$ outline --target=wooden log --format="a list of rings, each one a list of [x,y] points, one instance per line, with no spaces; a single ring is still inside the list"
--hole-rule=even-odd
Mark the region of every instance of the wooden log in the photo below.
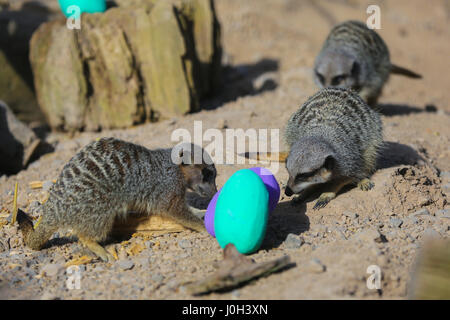
[[[148,216],[143,216],[135,214],[130,216],[126,221],[117,221],[113,227],[112,236],[117,237],[124,238],[128,238],[135,233],[142,234],[148,236],[155,236],[164,234],[169,233],[174,233],[181,232],[187,230],[185,227],[171,219],[166,217],[158,216],[154,215]]]

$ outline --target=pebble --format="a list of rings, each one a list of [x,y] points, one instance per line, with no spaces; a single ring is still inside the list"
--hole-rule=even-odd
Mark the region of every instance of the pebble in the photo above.
[[[165,278],[161,273],[156,273],[151,276],[151,280],[158,283],[162,282]]]
[[[343,214],[348,217],[352,219],[356,219],[359,215],[353,212],[347,211],[346,210]]]
[[[147,246],[145,247],[149,249],[153,246],[153,242],[152,242],[148,240],[144,242],[144,245]]]
[[[150,265],[149,260],[148,258],[140,258],[136,259],[137,264],[142,267],[146,267]]]
[[[321,273],[326,271],[326,267],[319,259],[315,258],[313,258],[305,266],[307,271],[315,273]]]
[[[221,129],[227,129],[229,126],[227,120],[223,119],[221,119],[217,122],[216,127],[216,128]]]
[[[398,218],[391,218],[390,221],[391,225],[396,228],[400,228],[403,223],[403,220],[402,220]]]
[[[239,290],[235,289],[237,290],[233,290],[231,293],[232,298],[236,299],[240,297],[240,295],[241,295]]]
[[[63,271],[63,266],[59,264],[51,263],[43,266],[41,270],[41,274],[45,274],[46,276],[53,277],[57,275],[62,269]]]
[[[435,216],[439,218],[449,218],[450,220],[450,213],[448,209],[443,209],[436,211]]]
[[[101,266],[96,266],[94,270],[92,271],[97,272],[104,272],[105,270],[106,269]]]
[[[259,92],[261,91],[268,90],[272,90],[277,87],[278,79],[278,74],[275,72],[267,72],[256,78],[253,82],[254,90]]]
[[[368,230],[364,230],[360,232],[355,235],[356,239],[369,242],[370,241],[380,242],[384,242],[385,238],[378,230],[374,229],[370,229]]]
[[[190,241],[186,239],[181,239],[183,240],[178,241],[178,246],[183,249],[186,249],[191,247],[192,245]]]
[[[119,250],[118,254],[118,258],[119,260],[123,260],[127,259],[128,256],[124,248],[122,246]]]
[[[418,221],[417,217],[413,216],[411,216],[405,219],[405,223],[409,225],[418,224],[419,219]]]
[[[290,249],[294,249],[299,248],[303,245],[304,242],[301,238],[294,234],[290,233],[286,238],[285,242],[285,246]]]
[[[410,216],[416,216],[425,215],[429,215],[430,213],[428,209],[425,208],[420,210],[413,212],[415,213],[410,214]]]
[[[119,261],[118,262],[118,266],[123,270],[129,270],[133,268],[134,266],[134,262],[130,260],[121,260]]]
[[[444,171],[440,173],[439,177],[444,180],[450,180],[450,171]]]
[[[443,184],[442,188],[445,193],[450,193],[450,183],[448,183],[444,185]]]

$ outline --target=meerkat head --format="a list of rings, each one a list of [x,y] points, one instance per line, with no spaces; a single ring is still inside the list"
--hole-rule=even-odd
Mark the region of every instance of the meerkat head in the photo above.
[[[316,60],[314,71],[314,78],[315,82],[320,88],[329,87],[334,87],[351,88],[358,91],[360,74],[360,65],[355,56],[341,50],[334,50],[330,49],[321,53]]]
[[[315,185],[325,183],[329,181],[335,176],[336,160],[333,150],[327,143],[313,138],[307,138],[298,142],[291,147],[290,153],[286,161],[286,167],[289,174],[289,179],[284,193],[288,196],[300,193],[306,189]]]
[[[184,177],[187,188],[203,197],[212,198],[217,191],[217,189],[215,181],[217,173],[215,166],[209,154],[202,148],[194,144],[188,143],[184,143],[175,147],[172,156],[176,158],[174,162],[178,164]]]

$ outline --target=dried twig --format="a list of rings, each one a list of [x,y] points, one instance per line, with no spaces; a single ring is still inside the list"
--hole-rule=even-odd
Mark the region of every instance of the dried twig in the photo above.
[[[251,259],[239,253],[233,244],[228,244],[224,250],[224,259],[221,263],[221,265],[216,273],[207,278],[185,286],[188,292],[194,295],[204,294],[215,291],[225,291],[241,285],[254,279],[265,276],[280,270],[290,265],[290,259],[288,255],[274,260],[260,263],[256,263]]]

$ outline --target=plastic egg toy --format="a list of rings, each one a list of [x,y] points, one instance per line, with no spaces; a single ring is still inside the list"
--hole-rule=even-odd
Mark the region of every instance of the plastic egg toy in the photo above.
[[[269,213],[273,211],[278,203],[280,195],[280,188],[278,183],[271,171],[263,167],[256,167],[248,169],[257,174],[261,178],[267,189],[269,193]],[[207,231],[211,236],[215,237],[214,224],[215,209],[216,207],[217,199],[221,191],[221,188],[214,196],[210,202],[207,208],[204,219],[205,225]]]
[[[238,251],[243,254],[249,254],[258,250],[264,238],[267,226],[268,214],[269,193],[262,179],[254,172],[248,169],[244,169],[238,171],[231,176],[222,188],[217,200],[214,218],[214,231],[219,244],[223,249],[228,243],[233,243]]]
[[[221,189],[220,189],[214,196],[209,203],[205,214],[204,221],[207,232],[212,236],[215,237],[214,226],[214,220],[216,205],[218,197],[220,193]]]
[[[257,167],[253,168],[249,169],[251,170],[257,174],[261,178],[267,189],[269,193],[269,213],[273,211],[277,205],[280,197],[280,188],[278,183],[271,171],[263,167]]]
[[[78,18],[80,14],[84,12],[91,13],[104,12],[106,9],[106,0],[59,0],[59,4],[63,13],[67,17]],[[79,11],[75,10],[71,10],[70,6],[77,6],[79,9]]]

